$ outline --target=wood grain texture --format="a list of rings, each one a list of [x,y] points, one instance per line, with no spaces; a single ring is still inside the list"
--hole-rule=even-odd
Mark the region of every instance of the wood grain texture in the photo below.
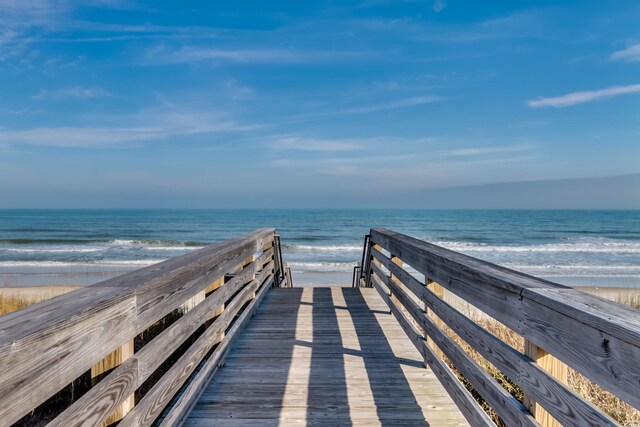
[[[421,354],[415,349],[374,289],[325,287],[321,288],[274,288],[268,292],[254,319],[250,321],[227,356],[224,367],[219,369],[184,422],[184,426],[239,425],[370,425],[451,426],[467,425],[464,418],[430,369],[424,368]]]
[[[396,299],[409,313],[416,323],[420,325],[427,335],[431,337],[438,350],[432,352],[440,359],[443,352],[453,364],[483,398],[498,414],[503,421],[510,426],[527,426],[534,427],[539,425],[529,411],[516,399],[508,392],[488,373],[479,365],[432,320],[427,315],[398,285],[391,280],[387,280],[387,285]]]
[[[109,288],[95,289],[82,288],[0,318],[0,425],[10,425],[39,405],[127,341],[135,334],[135,299],[131,293],[125,294]]]
[[[224,363],[225,358],[242,331],[253,316],[267,293],[274,284],[273,270],[270,280],[261,287],[256,296],[250,303],[227,333],[214,352],[197,373],[197,374],[185,387],[172,407],[168,410],[166,415],[160,422],[159,426],[174,426],[181,425],[184,421],[197,402],[206,386],[211,380],[217,371]]]
[[[219,277],[239,266],[242,262],[262,249],[267,242],[273,240],[274,229],[260,229],[240,237],[224,241],[168,260],[91,286],[92,287],[112,287],[135,290],[137,305],[137,331],[142,332],[157,320],[163,317],[200,292]]]
[[[525,340],[523,353],[537,363],[543,369],[548,372],[553,377],[566,384],[568,380],[568,369],[567,365],[563,363],[556,358],[545,351],[528,340]],[[544,427],[562,427],[562,424],[557,420],[541,405],[534,400],[536,399],[525,393],[523,397],[523,402],[534,416],[537,421]]]
[[[616,425],[614,421],[601,411],[580,397],[563,383],[552,376],[530,359],[489,333],[457,310],[438,297],[430,290],[424,286],[414,277],[406,271],[391,263],[382,253],[374,254],[381,263],[389,268],[405,285],[409,289],[421,298],[429,309],[436,313],[441,320],[484,357],[522,388],[529,395],[550,412],[553,416],[564,424],[572,426],[595,425]]]
[[[0,317],[0,426],[12,424],[71,382],[150,325],[191,298],[201,293],[212,281],[257,252],[273,239],[274,229],[261,229],[238,238],[212,245],[185,255],[39,303],[23,310]],[[81,408],[81,413],[92,406],[108,408],[118,400],[119,404],[130,395],[129,390],[138,386],[138,375],[130,375],[131,364],[137,364],[138,360],[128,359],[111,381],[97,385],[109,395],[102,403],[97,398],[89,406]],[[127,395],[121,395],[117,390],[127,391]]]
[[[196,368],[206,354],[215,343],[218,336],[225,331],[234,317],[247,301],[251,300],[261,284],[271,272],[272,268],[264,270],[259,277],[243,288],[227,305],[223,313],[215,319],[204,332],[171,367],[127,416],[119,424],[124,427],[129,426],[150,426],[167,404],[178,391]]]
[[[381,285],[381,279],[375,274],[371,274],[371,280],[374,287],[390,309],[392,313],[401,326],[408,337],[438,378],[450,396],[458,406],[458,408],[472,426],[493,426],[495,425],[469,392],[458,379],[453,371],[433,352],[420,332],[403,314],[383,288]]]
[[[91,368],[92,387],[95,387],[108,372],[116,368],[129,358],[133,356],[134,352],[134,341],[133,338],[126,342],[120,347],[99,362]],[[111,411],[109,416],[102,424],[108,426],[120,420],[132,409],[135,404],[135,397],[132,391],[129,396],[124,399],[116,408]],[[106,395],[111,394],[107,392]]]
[[[635,407],[640,409],[640,364],[630,362],[640,359],[640,317],[635,309],[563,286],[467,256],[386,229],[371,229],[372,241],[397,255],[417,270],[504,324]]]

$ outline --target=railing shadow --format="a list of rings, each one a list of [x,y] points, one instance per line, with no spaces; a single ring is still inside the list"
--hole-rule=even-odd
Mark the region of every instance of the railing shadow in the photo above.
[[[408,364],[422,366],[421,362],[397,358],[389,341],[377,319],[374,311],[370,309],[361,292],[356,289],[342,288],[342,294],[351,313],[351,318],[359,341],[361,353],[368,378],[370,388],[376,407],[377,417],[382,425],[397,424],[400,418],[403,425],[422,426],[428,426],[421,407],[418,403],[403,370],[401,365]],[[363,308],[359,310],[355,316],[357,306]]]

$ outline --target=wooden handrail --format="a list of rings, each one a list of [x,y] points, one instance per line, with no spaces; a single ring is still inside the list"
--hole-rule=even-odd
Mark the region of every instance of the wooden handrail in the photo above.
[[[462,396],[459,387],[451,383],[449,373],[445,372],[436,351],[425,342],[430,339],[508,425],[537,425],[542,418],[537,414],[534,418],[524,405],[513,398],[464,352],[433,318],[433,314],[521,388],[530,400],[536,402],[555,419],[565,425],[618,425],[611,418],[579,396],[520,349],[514,349],[488,332],[437,295],[405,268],[406,264],[425,276],[428,282],[433,281],[518,333],[530,344],[544,350],[636,408],[640,407],[640,317],[636,309],[442,248],[408,236],[385,229],[371,229],[370,285],[378,290],[436,374],[473,424],[481,424],[476,409],[469,409],[468,396]]]
[[[0,426],[11,425],[86,372],[103,359],[191,300],[198,302],[138,351],[122,361],[91,389],[54,419],[50,425],[99,425],[156,371],[158,367],[198,330],[205,329],[127,415],[123,413],[122,425],[150,425],[160,414],[179,389],[193,381],[192,373],[206,365],[209,360],[223,357],[239,326],[235,316],[254,311],[267,289],[274,284],[274,229],[260,229],[247,234],[111,279],[60,296],[0,317]],[[222,286],[209,292],[207,288],[225,278],[229,278]],[[218,317],[210,317],[224,306]],[[254,260],[247,264],[245,260],[255,256]]]

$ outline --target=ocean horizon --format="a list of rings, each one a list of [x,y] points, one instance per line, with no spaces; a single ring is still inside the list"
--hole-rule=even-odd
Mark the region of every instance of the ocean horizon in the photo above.
[[[361,259],[363,240],[371,227],[385,227],[478,258],[569,286],[640,287],[640,210],[471,210],[425,209],[14,209],[0,210],[0,286],[87,285],[165,260],[261,227],[274,227],[281,236],[284,256],[292,270],[295,285],[350,285],[353,268]]]

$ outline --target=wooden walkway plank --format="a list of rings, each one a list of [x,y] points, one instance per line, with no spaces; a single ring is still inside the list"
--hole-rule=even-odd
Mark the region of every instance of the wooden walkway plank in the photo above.
[[[227,356],[225,365],[206,388],[185,422],[184,426],[295,425],[385,425],[452,426],[468,425],[463,416],[430,369],[423,367],[423,359],[374,289],[329,287],[325,288],[274,288],[269,291],[257,312]]]

